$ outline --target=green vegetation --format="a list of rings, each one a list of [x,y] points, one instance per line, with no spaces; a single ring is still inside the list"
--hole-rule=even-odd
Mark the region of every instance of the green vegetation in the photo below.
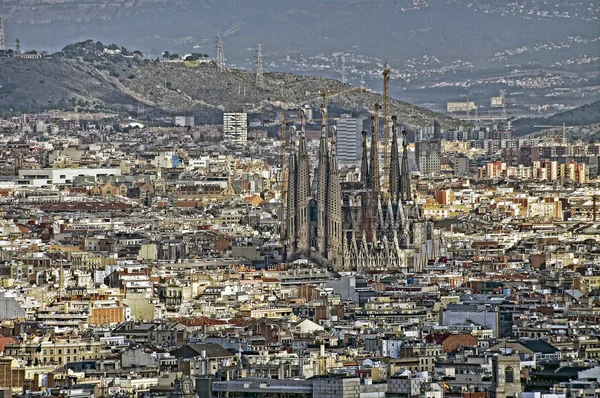
[[[207,54],[193,53],[192,54],[186,57],[185,60],[186,61],[198,61],[202,59],[208,59],[209,57],[209,55]]]
[[[254,74],[240,70],[230,70],[220,74],[213,62],[193,62],[208,59],[208,54],[193,53],[183,62],[162,62],[158,60],[142,60],[140,52],[131,51],[113,44],[106,46],[100,42],[88,40],[66,46],[63,51],[50,58],[38,59],[4,58],[0,60],[0,99],[0,109],[13,109],[25,112],[35,112],[53,108],[88,111],[107,111],[135,113],[141,103],[151,115],[192,114],[209,121],[220,120],[223,110],[240,111],[244,108],[249,112],[276,111],[282,109],[298,109],[305,105],[320,107],[321,96],[317,94],[307,96],[306,91],[313,92],[326,88],[333,91],[351,90],[352,86],[339,81],[311,76],[302,76],[286,73],[265,73],[265,87],[256,87]],[[453,127],[462,124],[455,120],[425,109],[414,107],[406,103],[392,100],[390,104],[390,113],[398,115],[400,124],[407,127],[430,125],[434,117],[445,127]],[[329,100],[332,109],[347,111],[372,111],[375,102],[383,103],[381,96],[375,93],[352,91],[331,96]],[[165,52],[163,60],[179,59],[179,55]]]
[[[521,136],[545,129],[541,127],[533,127],[537,125],[558,126],[564,124],[567,126],[578,126],[591,125],[596,123],[600,123],[600,101],[595,101],[595,102],[561,113],[556,114],[552,116],[544,118],[525,118],[516,120],[513,125],[516,135]]]

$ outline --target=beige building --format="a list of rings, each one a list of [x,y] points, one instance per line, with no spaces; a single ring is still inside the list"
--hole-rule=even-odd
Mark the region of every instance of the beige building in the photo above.
[[[448,102],[447,105],[447,112],[453,113],[454,112],[466,112],[477,109],[477,107],[474,102],[470,101],[468,102]]]
[[[35,338],[31,340],[26,339],[20,342],[12,344],[7,344],[5,348],[5,355],[18,359],[29,361],[34,364],[65,364],[69,362],[87,360],[106,359],[111,353],[105,342],[92,339],[83,339],[72,336],[68,338],[55,338],[52,340]]]

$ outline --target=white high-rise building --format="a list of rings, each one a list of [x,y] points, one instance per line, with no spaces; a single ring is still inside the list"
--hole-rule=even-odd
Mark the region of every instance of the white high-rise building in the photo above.
[[[342,115],[342,117],[337,120],[337,155],[339,163],[354,163],[360,161],[361,151],[361,142],[362,138],[361,134],[363,127],[363,123],[362,118],[353,118],[348,115]]]
[[[247,113],[223,113],[223,127],[224,139],[228,141],[234,142],[245,143],[247,140],[248,125],[247,122]]]

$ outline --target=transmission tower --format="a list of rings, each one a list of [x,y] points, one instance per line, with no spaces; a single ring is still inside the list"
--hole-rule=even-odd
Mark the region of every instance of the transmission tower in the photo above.
[[[0,16],[0,51],[3,50],[5,50],[5,46],[4,27],[3,18],[4,17]]]
[[[256,71],[256,86],[259,88],[263,88],[264,84],[263,67],[263,63],[262,44],[258,44],[257,49]]]
[[[222,74],[225,70],[223,51],[223,45],[220,36],[220,34],[217,34],[216,41],[216,60],[218,71]]]
[[[345,68],[345,54],[342,54],[341,57],[341,79],[342,83],[346,83],[347,80]]]
[[[16,39],[15,52],[17,54],[21,54],[21,44],[19,39],[18,38]]]

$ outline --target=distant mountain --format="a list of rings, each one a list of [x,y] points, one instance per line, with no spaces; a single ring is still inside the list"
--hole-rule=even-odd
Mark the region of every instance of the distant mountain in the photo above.
[[[24,50],[59,51],[65,43],[82,41],[90,38],[141,50],[147,58],[157,59],[166,51],[184,54],[199,52],[215,57],[215,38],[219,32],[223,43],[225,62],[229,67],[255,71],[257,43],[263,43],[264,70],[342,79],[342,53],[347,82],[381,91],[381,73],[385,62],[391,69],[390,92],[395,96],[434,110],[445,110],[447,102],[468,100],[485,105],[502,90],[519,106],[519,115],[537,106],[580,106],[583,98],[590,101],[600,98],[600,33],[598,27],[600,8],[591,3],[570,0],[322,0],[1,0],[0,15],[4,15],[6,44],[13,48],[18,37]]]
[[[521,136],[546,129],[543,127],[533,127],[536,126],[560,126],[564,123],[567,126],[585,126],[600,123],[600,100],[562,113],[558,113],[549,117],[539,118],[524,118],[516,120],[513,124],[515,134]]]
[[[355,52],[403,67],[406,60],[423,57],[446,64],[458,61],[486,62],[504,51],[547,41],[559,42],[571,37],[597,38],[598,9],[572,0],[522,0],[511,2],[500,0],[405,0],[383,1],[361,0],[305,0],[301,2],[274,0],[50,0],[3,0],[0,4],[0,14],[5,16],[7,39],[11,44],[18,36],[25,47],[57,51],[63,43],[95,38],[105,42],[116,42],[156,55],[163,51],[190,52],[195,47],[205,53],[214,54],[214,38],[219,31],[223,37],[226,59],[236,65],[252,66],[255,44],[264,43],[266,58],[274,61],[304,55],[330,54],[337,52]]]
[[[0,108],[34,112],[52,108],[67,109],[79,108],[88,111],[117,110],[135,113],[142,108],[146,114],[161,115],[194,115],[208,121],[220,120],[222,111],[246,111],[252,113],[284,109],[299,109],[302,105],[320,106],[321,96],[316,92],[324,88],[341,91],[354,89],[353,86],[329,79],[282,73],[265,73],[264,78],[264,88],[257,88],[255,75],[249,72],[231,69],[220,74],[214,63],[143,60],[123,47],[119,50],[128,56],[108,56],[104,54],[105,45],[90,40],[67,46],[62,52],[45,59],[0,58]],[[460,122],[442,115],[398,101],[390,101],[390,111],[407,127],[431,125],[433,119],[438,119],[445,127],[456,126]],[[382,103],[381,95],[369,92],[347,92],[330,96],[329,102],[333,108],[345,110],[371,111],[376,102]]]

